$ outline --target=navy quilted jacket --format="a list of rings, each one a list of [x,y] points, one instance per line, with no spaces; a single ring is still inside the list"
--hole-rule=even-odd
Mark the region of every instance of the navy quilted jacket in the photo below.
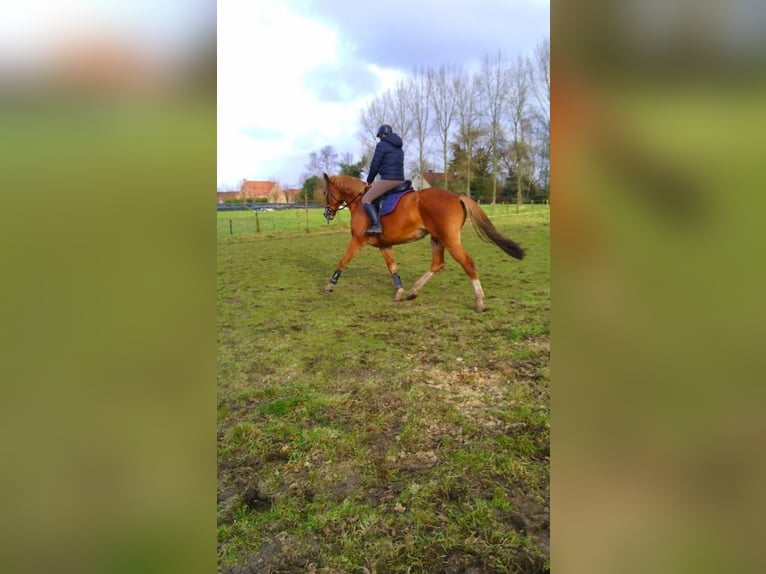
[[[402,148],[403,144],[401,137],[395,133],[390,133],[384,138],[380,140],[376,146],[367,178],[367,183],[372,183],[376,176],[380,175],[381,179],[390,180],[404,180],[404,152]]]

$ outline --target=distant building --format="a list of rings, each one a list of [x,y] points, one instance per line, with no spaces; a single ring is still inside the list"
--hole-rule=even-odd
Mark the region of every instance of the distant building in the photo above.
[[[284,190],[285,196],[286,194],[287,203],[297,203],[299,194],[303,191],[299,188],[291,188]]]
[[[218,203],[222,203],[228,200],[240,199],[240,193],[237,191],[217,191],[217,199]]]
[[[241,198],[248,199],[267,198],[268,203],[287,203],[287,198],[284,192],[277,183],[270,181],[258,181],[243,179],[240,190]]]
[[[430,187],[435,187],[446,188],[445,174],[429,170],[420,174],[413,179],[413,186],[417,189],[424,189]],[[450,174],[449,181],[454,181],[456,178],[456,174]]]
[[[242,200],[256,200],[260,198],[266,198],[267,203],[288,203],[287,196],[278,184],[272,181],[260,181],[243,179],[241,186],[239,191],[221,191],[217,192],[217,198],[218,202],[235,199]]]

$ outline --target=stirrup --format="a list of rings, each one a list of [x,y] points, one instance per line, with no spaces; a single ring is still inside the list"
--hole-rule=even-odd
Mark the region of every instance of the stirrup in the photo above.
[[[374,226],[376,225],[372,225],[366,229],[365,234],[368,235],[377,235],[382,233],[382,228],[380,225]]]

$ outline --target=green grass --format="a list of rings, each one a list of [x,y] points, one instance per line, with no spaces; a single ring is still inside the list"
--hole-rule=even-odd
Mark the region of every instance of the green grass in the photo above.
[[[486,208],[499,230],[529,249],[524,261],[513,260],[492,245],[480,241],[468,224],[463,233],[464,244],[475,260],[486,295],[487,311],[476,314],[470,282],[452,258],[413,301],[393,303],[393,285],[378,250],[364,248],[343,274],[332,295],[322,291],[348,242],[348,227],[341,219],[308,234],[304,230],[220,236],[218,247],[218,484],[219,560],[222,572],[238,566],[265,572],[422,572],[460,572],[472,566],[484,572],[540,572],[548,566],[549,446],[549,210],[530,207],[517,215],[513,207]],[[425,271],[431,259],[427,240],[394,248],[405,289]]]
[[[347,209],[338,211],[334,220],[328,224],[323,215],[323,208],[292,208],[288,209],[256,213],[252,210],[240,211],[225,211],[217,212],[217,235],[219,240],[233,239],[237,236],[241,239],[253,237],[270,237],[306,233],[310,233],[331,232],[349,228],[350,215]],[[501,217],[515,213],[515,205],[502,205],[498,204],[494,206],[483,206],[491,217]],[[526,205],[521,207],[524,213],[542,211],[547,212],[549,207],[541,205]]]
[[[300,234],[310,233],[334,232],[342,228],[349,229],[350,213],[346,210],[339,211],[333,221],[328,223],[323,216],[323,209],[317,208],[291,208],[269,212],[239,211],[223,211],[217,212],[217,235],[219,241],[235,239],[241,240],[256,237],[260,238]]]

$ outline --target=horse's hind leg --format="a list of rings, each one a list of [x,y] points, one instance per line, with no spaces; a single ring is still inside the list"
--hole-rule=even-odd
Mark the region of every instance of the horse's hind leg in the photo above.
[[[441,270],[444,266],[444,246],[439,240],[432,237],[431,239],[432,255],[432,262],[429,270],[414,283],[407,295],[407,299],[410,300],[416,298],[419,292],[435,273]]]
[[[446,247],[452,256],[462,267],[471,281],[474,292],[476,305],[475,308],[478,312],[484,311],[484,294],[475,265],[473,260],[459,241],[450,242]]]
[[[390,248],[380,248],[380,251],[386,263],[388,270],[392,277],[396,291],[394,297],[394,301],[400,301],[404,295],[404,291],[402,283],[397,271],[397,266],[394,259],[392,249]]]

